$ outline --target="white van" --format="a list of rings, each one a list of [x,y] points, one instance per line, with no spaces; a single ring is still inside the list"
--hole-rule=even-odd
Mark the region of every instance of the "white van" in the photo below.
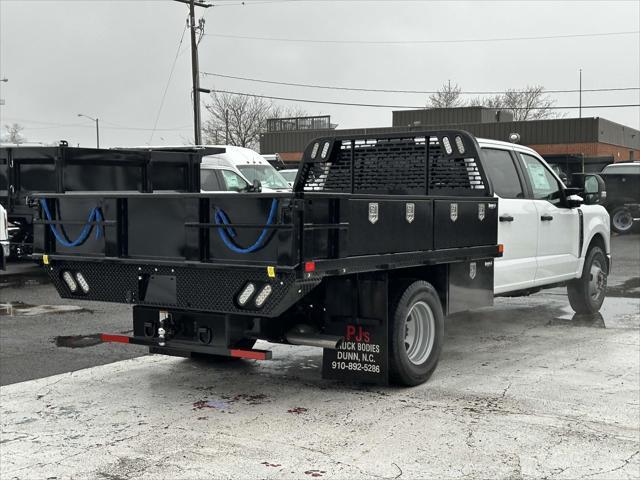
[[[201,174],[204,182],[205,172],[210,169],[232,169],[251,184],[257,179],[260,183],[264,191],[290,191],[291,188],[288,183],[276,169],[264,158],[258,153],[250,149],[241,147],[224,145],[208,145],[205,147],[224,148],[226,153],[205,156],[202,158],[201,169]]]

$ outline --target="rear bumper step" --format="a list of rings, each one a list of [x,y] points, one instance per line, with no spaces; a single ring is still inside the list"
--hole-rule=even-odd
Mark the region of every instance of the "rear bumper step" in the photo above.
[[[99,336],[102,342],[120,343],[124,343],[149,346],[153,348],[155,353],[161,353],[165,350],[172,352],[197,353],[257,360],[270,360],[272,357],[272,352],[267,350],[249,349],[206,347],[200,345],[176,341],[166,341],[166,347],[159,345],[158,341],[150,339],[114,334],[103,333]]]

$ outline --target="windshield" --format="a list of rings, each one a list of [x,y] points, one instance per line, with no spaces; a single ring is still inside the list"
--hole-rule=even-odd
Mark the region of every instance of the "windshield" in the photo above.
[[[289,187],[287,181],[278,172],[275,168],[270,165],[238,165],[237,167],[246,178],[251,182],[258,179],[263,186],[272,189],[288,189]]]
[[[279,172],[288,182],[294,182],[297,174],[297,170],[284,170]]]

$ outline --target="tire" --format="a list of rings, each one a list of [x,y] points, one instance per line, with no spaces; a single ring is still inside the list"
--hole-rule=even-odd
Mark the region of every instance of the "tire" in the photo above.
[[[585,259],[582,276],[579,278],[570,282],[567,287],[568,296],[571,307],[576,313],[583,314],[593,314],[599,311],[606,295],[606,291],[608,271],[608,266],[605,254],[599,246],[594,246],[589,249]]]
[[[221,355],[209,354],[197,352],[191,352],[190,358],[197,360],[203,360],[207,362],[221,363],[228,362],[233,362],[238,361],[243,359],[240,358]],[[228,348],[251,349],[255,344],[257,340],[245,338],[238,341]]]
[[[623,206],[619,206],[614,209],[611,214],[611,229],[617,233],[622,234],[630,232],[633,226],[633,217],[630,211],[627,207]]]
[[[390,330],[389,343],[389,359],[390,379],[393,383],[406,386],[414,386],[426,382],[436,368],[442,348],[444,336],[444,315],[438,294],[430,283],[423,281],[408,281],[403,283],[393,292],[389,313]]]

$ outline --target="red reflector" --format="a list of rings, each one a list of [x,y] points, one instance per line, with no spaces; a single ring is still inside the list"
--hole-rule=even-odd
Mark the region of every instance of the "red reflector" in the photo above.
[[[129,337],[122,335],[104,334],[100,334],[100,338],[102,342],[108,342],[125,343],[129,343]]]
[[[316,268],[315,262],[313,261],[308,261],[310,262],[305,262],[305,272],[310,273],[310,272],[314,272]]]
[[[251,359],[260,360],[266,360],[270,358],[270,354],[271,352],[256,350],[231,349],[229,352],[231,357]]]

